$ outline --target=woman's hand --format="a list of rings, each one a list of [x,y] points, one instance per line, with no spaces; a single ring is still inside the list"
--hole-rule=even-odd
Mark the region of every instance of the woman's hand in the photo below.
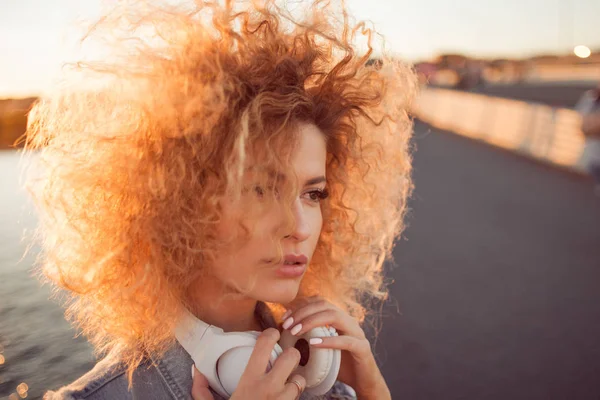
[[[293,334],[299,336],[315,327],[332,326],[337,330],[339,336],[322,338],[322,343],[310,343],[317,348],[329,348],[342,350],[341,364],[338,379],[342,382],[351,386],[357,393],[358,399],[391,399],[391,394],[379,369],[372,353],[370,344],[357,320],[342,310],[321,297],[315,296],[306,298],[297,299],[289,305],[288,312],[284,315],[283,328],[289,330]]]
[[[235,391],[230,400],[269,400],[273,399],[292,400],[297,399],[303,391],[306,384],[305,379],[299,375],[289,376],[300,362],[300,352],[294,348],[288,348],[278,357],[272,369],[266,373],[271,353],[280,336],[279,330],[270,328],[261,333],[257,340],[255,347]],[[208,388],[209,384],[206,378],[194,367],[192,394],[193,400],[215,400]]]

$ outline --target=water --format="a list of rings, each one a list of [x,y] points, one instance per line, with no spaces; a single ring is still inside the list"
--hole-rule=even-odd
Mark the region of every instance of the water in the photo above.
[[[75,337],[76,333],[64,319],[62,309],[54,300],[50,300],[51,289],[48,285],[42,286],[38,279],[34,277],[32,269],[37,251],[35,246],[30,253],[24,256],[27,244],[22,238],[35,227],[36,219],[31,204],[25,191],[19,188],[19,154],[14,151],[0,151],[0,399],[19,399],[18,392],[30,399],[40,399],[46,390],[54,389],[71,382],[91,368],[94,364],[91,348],[83,337]]]

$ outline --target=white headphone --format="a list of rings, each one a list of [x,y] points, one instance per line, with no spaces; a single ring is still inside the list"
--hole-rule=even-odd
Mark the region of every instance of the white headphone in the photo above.
[[[235,390],[248,362],[260,332],[255,331],[237,332],[225,332],[220,328],[205,323],[185,310],[184,315],[175,330],[175,335],[179,343],[190,355],[194,362],[196,367],[207,379],[211,388],[228,399]],[[337,349],[315,348],[307,344],[311,337],[322,337],[337,336],[335,329],[329,330],[323,327],[318,327],[300,336],[291,335],[287,329],[282,332],[279,342],[275,346],[271,354],[268,370],[272,368],[278,356],[288,347],[295,347],[301,352],[301,359],[300,364],[294,372],[303,376],[306,380],[306,391],[314,395],[323,395],[334,385],[340,368],[341,352]]]

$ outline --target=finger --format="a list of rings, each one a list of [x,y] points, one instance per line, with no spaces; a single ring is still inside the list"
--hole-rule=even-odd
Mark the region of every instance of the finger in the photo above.
[[[280,337],[280,334],[278,330],[274,328],[268,328],[259,335],[243,375],[249,374],[253,376],[260,376],[264,375],[267,369],[271,354],[271,353]]]
[[[211,393],[209,389],[209,383],[206,377],[197,370],[195,366],[192,366],[193,374],[192,396],[193,400],[215,400]]]
[[[305,317],[302,319],[294,322],[289,328],[290,332],[298,337],[316,327],[322,327],[328,325],[332,326],[338,331],[340,335],[347,335],[359,338],[364,338],[365,334],[357,320],[339,309],[334,308],[330,308]]]
[[[324,299],[320,296],[316,295],[315,296],[301,297],[296,297],[295,299],[288,303],[284,304],[285,308],[289,310],[296,310],[305,306],[309,304],[323,300]]]
[[[281,398],[286,399],[295,399],[299,398],[301,394],[304,390],[306,386],[306,382],[304,377],[300,375],[296,374],[296,375],[292,376],[285,385]]]
[[[320,297],[319,299],[300,305],[296,305],[289,316],[283,321],[282,325],[283,329],[288,329],[295,325],[303,319],[309,315],[328,309],[334,307],[329,303]]]
[[[284,384],[299,364],[301,357],[300,352],[295,348],[291,347],[284,350],[282,354],[277,359],[274,366],[268,374],[269,378],[274,385],[279,385],[279,387]]]
[[[366,338],[364,339],[348,336],[339,336],[316,338],[311,338],[309,342],[312,347],[319,348],[329,348],[333,349],[346,350],[350,352],[355,359],[368,359],[372,358],[371,347],[370,343]]]

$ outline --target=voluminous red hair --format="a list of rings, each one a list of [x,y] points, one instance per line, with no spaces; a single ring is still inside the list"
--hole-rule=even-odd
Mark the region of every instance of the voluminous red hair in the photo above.
[[[253,145],[265,154],[278,154],[292,138],[292,127],[300,121],[313,123],[327,136],[327,178],[330,195],[322,204],[324,222],[320,240],[301,288],[301,295],[322,295],[363,321],[369,299],[386,299],[382,267],[403,227],[407,197],[411,191],[409,139],[413,128],[407,110],[416,88],[412,69],[383,55],[378,63],[370,63],[372,30],[351,22],[342,2],[338,8],[323,0],[310,4],[301,20],[270,2],[246,4],[196,1],[181,7],[143,3],[123,4],[103,17],[90,31],[89,37],[110,38],[110,53],[105,59],[78,65],[77,70],[99,83],[93,87],[73,85],[37,103],[29,116],[26,150],[34,153],[41,172],[26,182],[39,212],[40,266],[45,276],[67,295],[67,315],[94,345],[99,355],[118,349],[131,374],[146,354],[160,356],[173,340],[171,331],[190,286],[217,250],[214,229],[220,218],[219,200],[224,194],[239,191],[240,175],[248,149]],[[352,46],[355,36],[366,36],[369,47],[361,53]]]

